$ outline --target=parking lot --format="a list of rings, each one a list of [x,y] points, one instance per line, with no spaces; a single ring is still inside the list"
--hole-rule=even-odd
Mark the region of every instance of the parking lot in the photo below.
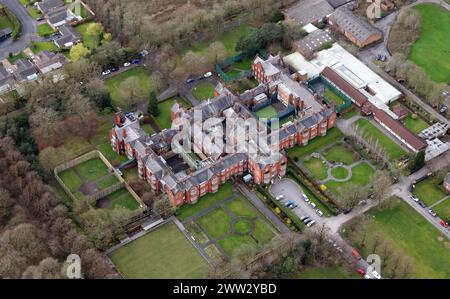
[[[311,204],[307,202],[303,199],[304,192],[303,191],[298,184],[289,179],[283,179],[271,185],[270,192],[275,198],[281,195],[285,197],[280,201],[284,204],[290,201],[295,202],[296,206],[293,210],[300,219],[303,216],[307,216],[312,219],[317,223],[315,224],[319,224],[324,221],[324,217],[320,217]]]

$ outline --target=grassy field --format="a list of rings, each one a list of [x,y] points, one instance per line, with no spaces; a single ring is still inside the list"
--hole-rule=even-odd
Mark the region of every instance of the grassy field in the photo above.
[[[300,272],[297,278],[302,279],[359,279],[360,277],[355,273],[351,272],[347,269],[343,267],[316,267],[314,268],[310,268],[302,272]]]
[[[169,99],[162,102],[158,103],[159,112],[160,112],[158,116],[155,119],[158,125],[161,129],[170,128],[172,123],[170,116],[171,114],[171,109],[175,102],[176,100],[186,108],[190,108],[191,107],[190,103],[186,102],[182,98],[178,97],[174,97]]]
[[[402,122],[405,126],[407,128],[412,132],[416,134],[420,133],[420,132],[429,127],[429,125],[417,115],[415,117],[410,113],[407,117],[402,120]]]
[[[432,80],[445,83],[450,82],[450,61],[448,58],[450,54],[450,49],[448,45],[450,37],[450,12],[434,4],[422,4],[412,7],[419,12],[422,18],[422,25],[421,34],[418,40],[412,46],[409,58],[424,70]]]
[[[322,152],[322,154],[328,161],[333,162],[339,162],[343,163],[347,165],[350,165],[354,163],[358,160],[354,152],[342,144],[337,144],[332,147],[328,149],[324,152]]]
[[[92,36],[87,33],[87,29],[90,24],[94,23],[95,22],[91,21],[79,25],[75,27],[76,32],[77,31],[81,34],[83,43],[86,46],[90,49],[95,49],[98,45],[98,41],[97,41],[95,36]]]
[[[113,252],[110,257],[113,262],[122,275],[126,278],[137,278],[182,279],[195,279],[205,278],[208,270],[208,265],[199,253],[179,230],[174,223],[168,223]]]
[[[201,83],[193,88],[192,93],[195,98],[201,101],[209,99],[212,99],[214,96],[214,92],[215,86],[210,83]]]
[[[337,179],[346,179],[349,174],[348,170],[346,168],[339,166],[340,167],[333,168],[331,172],[332,176]]]
[[[364,162],[357,165],[352,168],[352,177],[348,181],[344,182],[337,182],[333,180],[327,181],[325,184],[330,192],[334,193],[335,195],[339,195],[339,188],[349,184],[354,184],[362,187],[368,185],[369,182],[375,171],[368,163]]]
[[[278,114],[276,110],[273,106],[269,105],[257,111],[256,114],[259,118],[263,118],[270,119],[277,116],[277,114]]]
[[[326,136],[321,137],[317,137],[310,141],[307,146],[298,145],[288,150],[288,155],[292,158],[298,157],[297,158],[301,159],[319,150],[340,140],[344,136],[340,130],[336,128],[331,128],[328,132]]]
[[[323,180],[327,178],[328,176],[328,168],[325,163],[322,159],[310,157],[306,160],[304,160],[304,164],[305,166],[311,173],[315,178],[319,180]]]
[[[219,187],[219,191],[216,193],[211,193],[207,194],[199,199],[197,203],[193,205],[183,205],[179,210],[177,214],[177,218],[181,221],[183,221],[190,217],[191,217],[197,214],[208,207],[213,205],[233,195],[232,185],[230,181],[229,181]]]
[[[29,13],[32,17],[32,18],[36,19],[41,16],[42,16],[41,12],[35,7],[34,6],[31,6],[27,7],[27,9]]]
[[[216,239],[222,236],[228,232],[230,228],[230,224],[232,219],[222,208],[217,208],[212,211],[201,217],[196,220],[207,232],[212,238]]]
[[[436,213],[443,219],[447,222],[450,222],[450,199],[446,199],[446,200],[442,202],[433,208]]]
[[[324,93],[324,97],[329,101],[330,101],[335,104],[336,107],[338,107],[345,104],[345,100],[333,91],[329,89],[326,89]]]
[[[105,82],[107,87],[110,92],[113,103],[117,100],[117,93],[119,89],[121,83],[129,78],[134,77],[138,78],[141,86],[144,91],[149,94],[150,92],[150,82],[149,75],[146,70],[140,67],[134,67],[125,72],[119,74],[110,78]]]
[[[432,177],[431,177],[417,184],[416,185],[413,191],[413,195],[414,194],[428,206],[433,204],[448,195],[445,191],[438,186],[442,182],[438,182]]]
[[[44,23],[38,26],[38,35],[42,37],[45,37],[50,35],[55,32],[54,31],[47,23]]]
[[[13,30],[13,24],[9,18],[5,15],[0,15],[0,30],[7,28],[11,28],[9,29]]]
[[[389,137],[382,132],[376,127],[369,122],[369,121],[365,119],[361,119],[356,122],[358,126],[364,130],[368,137],[378,141],[380,146],[386,151],[392,160],[396,160],[400,158],[407,153],[396,143]]]
[[[135,210],[139,208],[139,204],[138,203],[128,191],[127,189],[123,188],[109,195],[108,196],[108,197],[111,201],[111,208],[122,207],[126,208],[131,211]]]
[[[43,51],[49,51],[53,52],[57,51],[57,48],[54,43],[50,42],[34,42],[31,48],[31,49],[35,55]]]
[[[368,214],[372,216],[374,223],[370,225],[366,244],[365,248],[361,248],[362,256],[366,257],[369,253],[367,249],[372,248],[371,244],[377,234],[382,240],[389,242],[391,248],[395,249],[402,258],[408,257],[412,260],[413,264],[411,276],[414,278],[450,278],[450,258],[449,249],[450,244],[447,239],[441,237],[439,231],[435,228],[406,203],[402,201],[398,201],[390,208],[383,210],[372,209]],[[350,237],[351,241],[355,246],[359,246],[358,241],[354,240]],[[381,255],[382,246],[375,252]],[[382,275],[386,275],[382,264]]]

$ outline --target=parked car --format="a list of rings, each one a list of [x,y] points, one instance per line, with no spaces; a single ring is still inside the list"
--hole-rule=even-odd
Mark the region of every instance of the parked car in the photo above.
[[[307,218],[309,217],[305,215],[303,216],[301,216],[300,219],[302,222]]]
[[[114,66],[115,67],[110,68],[111,73],[112,72],[116,72],[119,71],[119,68]]]
[[[286,202],[285,205],[285,207],[289,208],[293,203],[291,202]]]
[[[285,197],[283,195],[279,195],[275,198],[277,202],[278,201],[279,201],[283,199]]]
[[[36,18],[36,21],[39,22],[44,20],[43,16],[40,16]]]
[[[105,76],[110,74],[112,72],[110,70],[106,70],[102,72],[102,75]]]
[[[318,209],[316,209],[316,213],[321,217],[323,217],[323,212]]]
[[[313,220],[307,224],[307,227],[311,227],[312,226],[316,223],[315,220]]]
[[[316,208],[316,204],[315,204],[311,202],[310,201],[310,205],[314,208]]]
[[[130,62],[133,64],[139,64],[140,62],[140,60],[138,59],[134,59]]]
[[[449,224],[443,220],[441,220],[440,223],[440,225],[446,228],[450,227],[449,226]]]
[[[418,198],[413,195],[410,195],[410,197],[413,201],[417,202],[420,200]]]
[[[355,259],[360,260],[361,260],[361,256],[357,250],[355,249],[352,250],[352,255]]]
[[[439,113],[444,114],[447,112],[448,108],[448,107],[444,105],[445,106],[441,106],[443,107],[439,110]]]
[[[426,208],[427,207],[425,203],[423,201],[419,200],[418,203],[422,208]]]
[[[126,62],[122,65],[125,67],[129,67],[131,64],[131,62]]]
[[[303,221],[304,224],[306,224],[311,221],[312,221],[312,219],[308,217],[306,217]]]
[[[212,72],[208,72],[203,75],[204,78],[208,78],[212,76]]]
[[[309,198],[304,194],[302,196],[304,201],[307,202],[309,202]]]
[[[364,269],[360,268],[359,269],[358,267],[357,272],[361,277],[365,277],[365,273],[366,274]]]
[[[437,217],[436,211],[435,213],[432,209],[429,209],[428,211],[430,214],[431,215],[434,217]]]
[[[372,271],[372,277],[374,277],[376,279],[381,279],[382,278],[380,274],[376,271]]]
[[[188,84],[195,82],[197,80],[194,78],[188,78],[186,81],[187,85]]]

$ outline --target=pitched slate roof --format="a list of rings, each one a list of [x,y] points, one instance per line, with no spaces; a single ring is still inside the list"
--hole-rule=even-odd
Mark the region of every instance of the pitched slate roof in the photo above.
[[[284,14],[289,18],[294,20],[301,25],[306,25],[318,21],[331,14],[334,10],[332,6],[325,0],[301,0],[284,10]]]
[[[369,24],[369,23],[362,19],[358,17],[345,7],[340,7],[328,18],[333,22],[339,27],[343,30],[350,33],[360,42],[365,42],[371,35],[381,32]]]
[[[40,2],[38,2],[38,6],[44,14],[46,14],[52,11],[54,11],[64,7],[64,2],[61,0],[44,0]]]

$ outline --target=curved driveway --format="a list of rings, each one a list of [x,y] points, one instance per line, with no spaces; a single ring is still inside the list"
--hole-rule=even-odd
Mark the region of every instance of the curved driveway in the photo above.
[[[10,10],[18,19],[21,24],[21,34],[14,42],[11,38],[5,41],[0,43],[0,59],[4,59],[8,57],[9,53],[17,54],[27,48],[31,41],[38,39],[37,34],[37,25],[35,21],[29,14],[26,8],[22,6],[18,0],[0,0],[1,3],[7,6]]]

